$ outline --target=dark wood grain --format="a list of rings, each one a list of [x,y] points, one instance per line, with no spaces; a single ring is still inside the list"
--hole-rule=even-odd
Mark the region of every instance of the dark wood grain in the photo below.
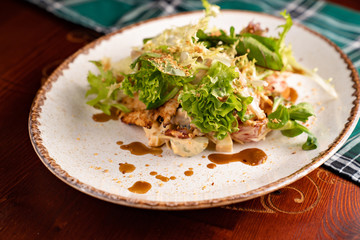
[[[322,168],[316,170],[302,179],[278,191],[250,201],[220,208],[186,211],[158,211],[135,209],[116,205],[93,198],[73,189],[62,182],[50,173],[37,157],[29,140],[27,126],[28,115],[32,100],[41,84],[42,79],[46,78],[57,65],[89,41],[101,35],[60,19],[28,3],[20,1],[3,0],[0,9],[0,115],[0,239],[360,239],[360,190],[358,186]],[[360,10],[360,1],[332,1],[334,2]]]

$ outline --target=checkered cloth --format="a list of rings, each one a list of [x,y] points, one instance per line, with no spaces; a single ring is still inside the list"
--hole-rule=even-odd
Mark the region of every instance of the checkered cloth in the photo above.
[[[355,11],[332,4],[322,0],[214,0],[209,2],[219,5],[223,9],[238,9],[262,12],[278,16],[280,12],[286,9],[291,15],[295,22],[299,22],[327,37],[339,46],[349,57],[352,61],[355,67],[360,71],[360,13]],[[200,0],[159,0],[155,1],[145,0],[27,0],[42,7],[60,17],[102,33],[107,33],[136,22],[159,16],[167,15],[185,11],[197,10],[202,9],[202,4]],[[360,183],[360,124],[358,124],[351,136],[342,148],[323,165],[337,172],[341,175],[352,180],[357,183]]]

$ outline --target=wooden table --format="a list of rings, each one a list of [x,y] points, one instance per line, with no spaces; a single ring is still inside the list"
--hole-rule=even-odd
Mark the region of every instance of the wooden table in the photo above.
[[[229,206],[203,210],[181,211],[152,211],[119,206],[90,197],[70,187],[51,174],[38,158],[29,140],[27,125],[29,110],[33,99],[41,83],[41,79],[45,79],[59,63],[85,44],[101,35],[57,18],[41,9],[23,1],[3,0],[0,4],[0,122],[1,135],[0,144],[0,239],[227,239],[360,239],[360,187],[322,168],[316,170],[302,179],[278,191],[253,200]],[[360,10],[360,2],[349,0],[342,1],[338,0],[340,4]]]

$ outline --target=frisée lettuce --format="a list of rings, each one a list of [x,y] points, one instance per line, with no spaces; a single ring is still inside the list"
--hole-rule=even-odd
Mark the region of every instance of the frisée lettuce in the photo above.
[[[164,30],[159,35],[144,39],[142,46],[133,49],[131,56],[131,63],[127,65],[127,71],[116,69],[116,64],[105,63],[101,61],[93,61],[98,70],[97,74],[89,72],[88,77],[90,88],[85,96],[95,96],[88,104],[110,115],[113,108],[118,109],[119,118],[125,123],[143,127],[151,146],[160,146],[165,143],[177,154],[183,156],[192,156],[204,150],[210,140],[219,146],[220,151],[231,151],[233,141],[243,143],[263,140],[270,131],[277,130],[287,137],[293,138],[301,134],[307,134],[307,140],[302,146],[303,151],[317,148],[317,139],[305,125],[315,115],[312,106],[307,102],[296,103],[290,95],[291,92],[286,80],[292,73],[307,72],[293,57],[290,45],[285,45],[285,38],[292,25],[291,16],[285,11],[280,14],[286,20],[279,27],[279,35],[275,37],[266,36],[267,30],[261,28],[260,24],[250,23],[240,31],[236,31],[234,25],[228,30],[207,27],[210,19],[218,14],[220,8],[203,0],[205,15],[196,23]]]
[[[183,109],[185,110],[192,119],[192,123],[204,133],[208,133],[213,132],[215,137],[220,140],[224,139],[227,134],[238,131],[238,121],[234,114],[235,112],[240,118],[246,110],[248,104],[252,101],[251,97],[244,98],[235,94],[232,84],[233,79],[238,77],[239,73],[235,71],[235,67],[228,67],[224,64],[220,62],[217,62],[210,67],[206,76],[201,81],[196,89],[185,90],[180,94],[179,99]]]

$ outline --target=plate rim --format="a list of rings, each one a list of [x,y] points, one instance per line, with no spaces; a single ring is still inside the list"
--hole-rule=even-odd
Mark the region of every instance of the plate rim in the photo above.
[[[324,36],[299,23],[295,23],[296,26],[301,28],[322,39],[339,53],[341,58],[347,66],[347,69],[351,71],[350,77],[353,83],[352,87],[354,99],[350,114],[341,132],[336,138],[328,147],[328,148],[312,159],[312,161],[295,172],[287,176],[260,187],[243,193],[217,198],[203,200],[189,201],[156,201],[118,195],[101,190],[80,181],[63,170],[49,154],[48,150],[42,143],[41,133],[39,129],[39,119],[43,105],[46,99],[46,93],[50,91],[54,82],[56,82],[64,70],[68,69],[70,64],[81,54],[85,54],[105,40],[109,39],[115,35],[147,23],[187,15],[197,14],[203,12],[199,10],[179,13],[171,15],[158,17],[138,22],[127,26],[98,38],[79,49],[59,65],[46,80],[37,92],[30,109],[28,121],[28,128],[30,140],[36,153],[44,165],[58,178],[70,186],[86,194],[99,199],[121,205],[139,208],[165,210],[175,210],[198,209],[214,207],[232,204],[252,199],[267,194],[290,184],[298,180],[316,169],[332,156],[345,142],[352,132],[355,127],[360,115],[359,107],[360,101],[360,85],[358,73],[348,56],[334,43]],[[266,13],[243,10],[231,10],[223,9],[221,13],[245,13],[264,16],[277,19],[283,19]]]

